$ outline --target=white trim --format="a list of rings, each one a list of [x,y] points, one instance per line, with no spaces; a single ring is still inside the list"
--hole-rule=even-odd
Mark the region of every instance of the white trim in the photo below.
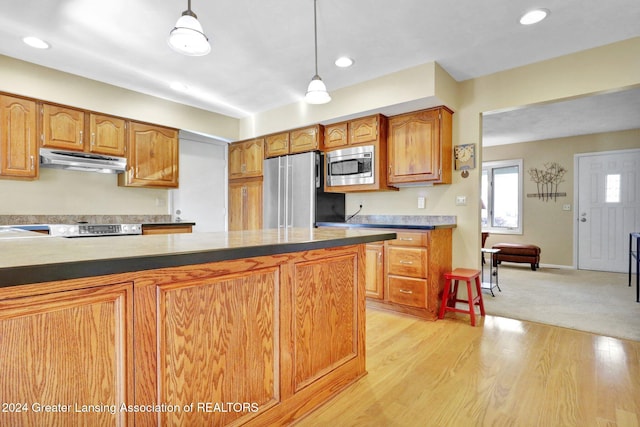
[[[574,214],[573,229],[573,268],[578,269],[578,222],[578,215],[577,210],[578,206],[579,184],[580,186],[579,177],[579,160],[584,157],[599,156],[632,153],[640,153],[640,149],[633,148],[631,149],[611,150],[595,152],[581,153],[574,154],[574,179],[573,210]]]
[[[491,227],[489,224],[486,228],[481,226],[482,230],[493,234],[514,235],[522,235],[524,226],[524,205],[523,200],[524,194],[524,171],[523,158],[518,159],[512,159],[482,162],[481,169],[481,176],[486,167],[492,169],[517,165],[519,169],[518,196],[519,224],[517,228]],[[488,208],[492,206],[493,201],[491,191],[489,191],[489,204]],[[482,190],[482,182],[481,184],[481,192]]]

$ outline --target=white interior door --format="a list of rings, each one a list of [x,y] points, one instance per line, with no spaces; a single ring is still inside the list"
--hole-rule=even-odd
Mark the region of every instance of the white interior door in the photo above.
[[[629,233],[640,230],[640,150],[625,150],[617,152],[596,153],[578,156],[577,189],[578,199],[576,207],[577,219],[578,252],[577,261],[579,269],[619,272],[626,272],[628,267],[628,243]]]
[[[180,140],[179,189],[171,191],[171,217],[196,222],[193,232],[223,231],[227,230],[227,143],[215,139],[180,131]]]

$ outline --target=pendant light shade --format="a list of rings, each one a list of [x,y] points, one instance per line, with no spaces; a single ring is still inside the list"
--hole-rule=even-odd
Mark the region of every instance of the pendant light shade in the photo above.
[[[174,50],[182,54],[189,56],[202,56],[208,54],[211,49],[208,39],[204,33],[203,29],[197,18],[196,14],[191,11],[191,0],[188,0],[188,9],[182,13],[181,17],[177,21],[175,26],[171,31],[169,35],[168,42],[169,46]]]
[[[324,83],[318,73],[317,46],[317,25],[316,8],[317,0],[314,0],[314,36],[315,58],[315,74],[309,84],[305,98],[305,102],[312,104],[322,104],[330,102],[331,98]]]

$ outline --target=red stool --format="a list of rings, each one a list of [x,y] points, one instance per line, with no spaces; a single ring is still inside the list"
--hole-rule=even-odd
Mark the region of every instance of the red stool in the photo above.
[[[475,304],[480,307],[481,316],[485,316],[485,311],[482,296],[480,278],[481,271],[477,270],[462,268],[457,268],[452,272],[443,274],[446,280],[439,313],[439,319],[443,319],[445,312],[451,311],[456,312],[466,313],[470,315],[471,326],[475,326]],[[467,282],[467,290],[468,300],[462,300],[457,298],[458,286],[458,281],[462,280]],[[468,310],[457,308],[455,306],[457,302],[468,303]],[[476,294],[473,298],[471,281],[475,279]],[[451,290],[451,284],[452,280],[454,281],[453,290]]]

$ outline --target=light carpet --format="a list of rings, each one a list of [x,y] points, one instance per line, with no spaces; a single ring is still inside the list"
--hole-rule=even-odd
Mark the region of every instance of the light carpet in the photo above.
[[[640,341],[640,303],[635,302],[635,276],[632,286],[628,287],[628,275],[624,273],[615,273],[580,270],[545,268],[533,271],[527,266],[503,263],[499,268],[499,284],[501,292],[494,288],[495,298],[487,290],[483,290],[483,297],[487,314],[559,326],[598,334],[611,337]],[[485,265],[485,281],[488,281],[488,269]]]

